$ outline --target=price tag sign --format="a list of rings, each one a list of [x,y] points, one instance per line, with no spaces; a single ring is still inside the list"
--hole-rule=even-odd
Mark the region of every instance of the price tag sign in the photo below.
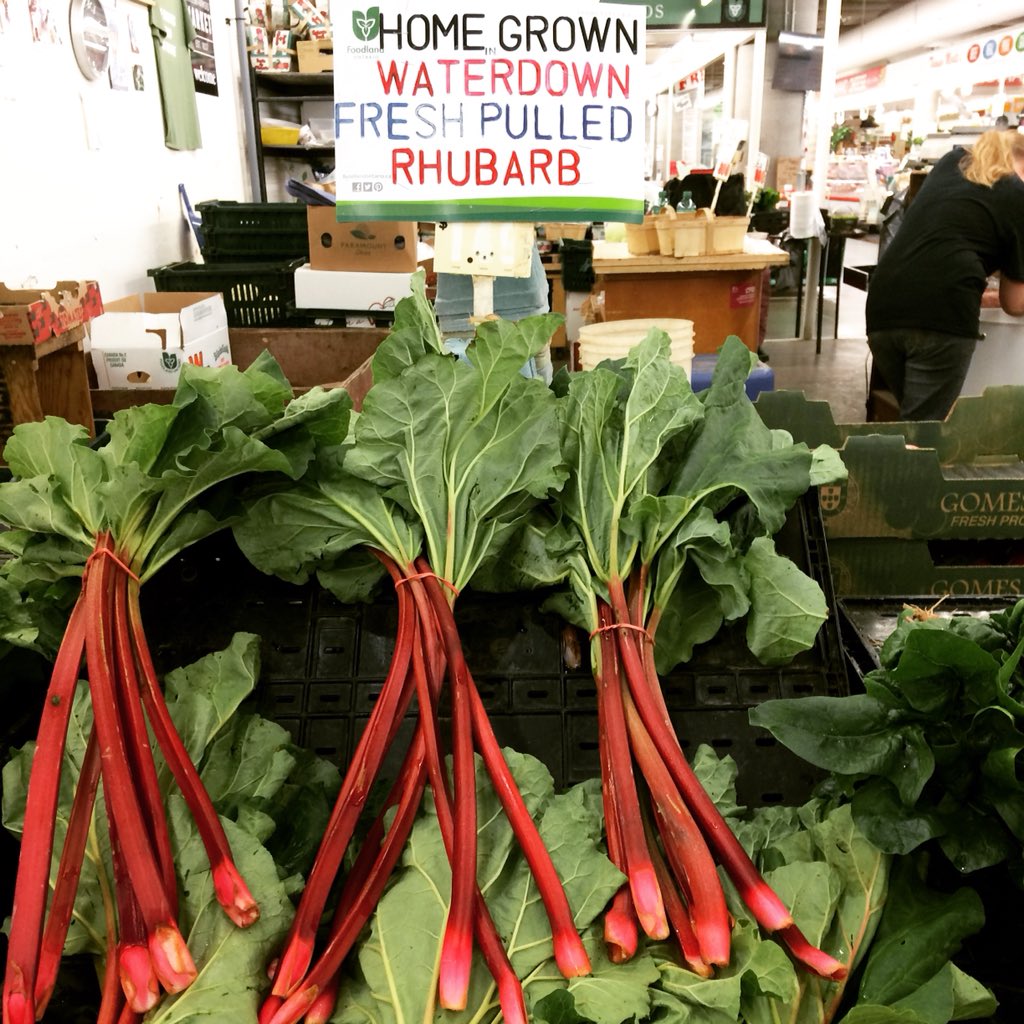
[[[747,121],[740,119],[727,119],[721,126],[718,145],[715,150],[715,161],[713,175],[718,180],[723,182],[727,180],[732,172],[733,161],[741,145],[746,138],[748,129]]]

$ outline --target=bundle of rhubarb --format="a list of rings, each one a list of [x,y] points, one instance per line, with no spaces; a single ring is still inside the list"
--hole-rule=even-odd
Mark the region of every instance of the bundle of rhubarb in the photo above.
[[[711,638],[723,624],[746,618],[747,645],[763,662],[784,662],[811,645],[828,612],[820,587],[774,548],[772,537],[782,526],[788,510],[811,485],[845,475],[839,456],[825,445],[811,452],[784,432],[766,429],[744,391],[755,356],[736,338],[728,339],[720,352],[710,390],[694,395],[684,372],[669,363],[667,336],[654,330],[624,359],[558,381],[562,452],[571,472],[552,505],[528,524],[489,574],[491,583],[526,580],[567,586],[550,604],[591,636],[593,672],[597,686],[601,769],[609,856],[628,879],[605,914],[605,937],[613,960],[627,961],[637,949],[638,928],[652,940],[674,935],[687,965],[701,976],[729,962],[731,923],[717,867],[722,867],[761,927],[778,934],[795,958],[823,977],[842,977],[846,967],[810,944],[794,924],[790,911],[767,885],[693,773],[684,756],[660,686],[659,675],[692,656],[694,646]]]
[[[285,946],[273,968],[273,989],[260,1014],[264,1024],[327,1019],[343,961],[375,909],[405,844],[428,782],[450,866],[450,903],[438,955],[436,998],[442,1008],[460,1011],[467,1003],[474,949],[478,947],[496,984],[502,1012],[509,1024],[528,1020],[522,989],[478,885],[476,777],[478,753],[539,888],[551,925],[550,949],[566,978],[590,972],[590,963],[560,879],[497,741],[463,653],[453,612],[456,596],[526,514],[563,483],[554,395],[540,380],[524,378],[520,370],[548,340],[558,320],[548,315],[513,323],[496,320],[482,324],[465,361],[446,354],[420,275],[413,278],[414,294],[396,309],[395,328],[374,356],[374,383],[343,445],[324,446],[300,483],[263,497],[234,531],[241,548],[257,567],[298,582],[313,574],[336,595],[349,600],[366,595],[387,573],[398,601],[398,632],[388,675],[350,763]],[[397,777],[344,879],[331,925],[321,937],[317,930],[386,754],[398,743],[400,723],[415,698],[416,728]],[[451,718],[450,737],[442,737],[437,716],[442,698]],[[444,760],[449,751],[453,768],[450,778]]]
[[[347,401],[347,394],[315,389],[298,401],[276,363],[266,355],[246,370],[185,367],[173,404],[134,407],[114,416],[106,445],[91,445],[84,429],[55,418],[18,427],[4,454],[15,479],[0,486],[0,520],[12,528],[3,534],[4,547],[15,556],[4,572],[28,593],[77,578],[80,585],[53,667],[34,750],[26,800],[3,993],[4,1024],[28,1024],[42,1016],[52,992],[71,919],[95,809],[102,807],[112,860],[117,926],[110,928],[101,1020],[145,1013],[166,993],[180,993],[197,977],[196,963],[180,931],[178,883],[159,772],[166,764],[193,817],[209,860],[217,899],[235,926],[247,927],[257,920],[260,909],[236,867],[227,835],[172,719],[153,666],[140,610],[139,587],[181,550],[233,522],[245,484],[258,476],[299,477],[320,440],[336,428],[332,408]],[[90,730],[51,893],[51,870],[67,735],[84,660],[91,703]],[[160,755],[149,745],[152,732]]]

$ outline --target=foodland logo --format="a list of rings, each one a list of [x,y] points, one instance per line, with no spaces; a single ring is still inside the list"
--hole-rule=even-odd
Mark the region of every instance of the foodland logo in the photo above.
[[[364,12],[353,10],[352,15],[352,28],[354,36],[362,43],[367,43],[378,36],[380,28],[380,15],[378,7],[370,7]]]

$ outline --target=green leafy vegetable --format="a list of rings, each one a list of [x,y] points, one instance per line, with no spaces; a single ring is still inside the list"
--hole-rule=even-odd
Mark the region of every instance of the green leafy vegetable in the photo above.
[[[920,618],[908,610],[881,650],[882,667],[865,677],[866,694],[768,702],[750,711],[751,722],[764,728],[804,759],[841,777],[853,792],[852,809],[859,826],[878,846],[892,853],[908,853],[934,840],[958,871],[968,872],[1006,861],[1016,873],[1022,866],[1021,844],[1024,839],[1024,791],[1016,767],[1024,742],[1019,661],[1024,644],[1020,635],[1021,605],[991,615],[983,625],[966,616]]]

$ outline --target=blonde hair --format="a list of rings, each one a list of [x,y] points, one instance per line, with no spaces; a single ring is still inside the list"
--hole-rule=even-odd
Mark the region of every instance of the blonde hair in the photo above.
[[[1024,162],[1024,136],[1015,130],[994,129],[985,132],[981,135],[971,149],[961,160],[959,165],[964,177],[973,182],[985,186],[991,186],[1001,179],[1016,173],[1016,165]]]

